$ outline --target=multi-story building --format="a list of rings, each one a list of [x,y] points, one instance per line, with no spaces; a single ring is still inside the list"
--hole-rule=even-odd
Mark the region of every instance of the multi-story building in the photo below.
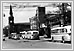
[[[38,30],[38,26],[39,28],[36,16],[35,17],[29,18],[30,22],[30,29],[33,30]]]

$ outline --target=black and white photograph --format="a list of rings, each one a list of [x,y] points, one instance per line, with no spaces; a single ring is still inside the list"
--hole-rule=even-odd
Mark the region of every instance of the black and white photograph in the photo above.
[[[73,38],[72,34],[73,36],[72,31],[72,20],[73,6],[73,2],[71,1],[57,1],[59,2],[53,1],[43,1],[45,2],[41,1],[4,1],[0,3],[2,4],[1,5],[2,9],[1,7],[2,13],[1,11],[2,17],[1,16],[2,22],[1,20],[2,24],[1,42],[2,41],[1,43],[3,45],[1,45],[2,47],[0,48],[8,50],[10,49],[11,50],[23,50],[27,49],[26,50],[36,49],[57,50],[55,49],[59,50],[58,49],[64,50],[62,49],[72,49],[72,44],[73,40],[71,39]]]

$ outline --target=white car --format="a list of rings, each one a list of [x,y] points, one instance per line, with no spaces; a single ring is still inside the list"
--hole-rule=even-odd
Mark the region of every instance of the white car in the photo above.
[[[27,33],[26,31],[21,31],[23,32],[20,32],[22,36],[23,40],[24,39]]]
[[[20,39],[20,34],[15,33],[11,33],[11,37],[10,35],[11,39],[16,39],[14,40]]]
[[[71,26],[67,26],[63,27],[59,27],[51,29],[51,34],[52,40],[57,40],[65,42],[66,41],[71,41]]]
[[[64,36],[63,37],[63,41],[71,41],[71,36],[67,34]]]
[[[28,31],[26,35],[25,34],[25,38],[30,39],[38,39],[39,37],[39,31],[34,30],[32,31]]]

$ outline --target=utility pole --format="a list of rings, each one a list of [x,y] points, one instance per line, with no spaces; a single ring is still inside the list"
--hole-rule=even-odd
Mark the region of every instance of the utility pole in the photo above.
[[[64,27],[65,23],[65,14],[67,6],[67,3],[62,3],[62,8],[61,13],[62,11],[61,15],[62,13],[61,18],[61,25],[63,25]]]

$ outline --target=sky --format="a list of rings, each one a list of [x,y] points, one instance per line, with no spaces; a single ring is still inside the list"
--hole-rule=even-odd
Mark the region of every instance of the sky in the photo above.
[[[35,14],[36,14],[37,7],[13,8],[14,23],[23,23],[23,22],[29,22],[29,18],[30,18],[36,15]],[[5,14],[5,17],[3,17],[3,27],[5,27],[6,25],[8,25],[8,18],[10,15],[9,15],[9,12],[10,12],[9,8],[6,9],[4,6],[10,6],[11,3],[3,3],[3,12],[2,13]],[[56,11],[60,9],[58,7],[47,7],[45,8],[45,13],[47,13],[48,11],[51,11],[52,12],[52,11]],[[45,4],[45,3],[39,3],[39,4],[36,3],[31,3],[30,5],[41,5],[42,7],[43,5],[47,5],[48,3]],[[27,5],[27,4],[19,3],[18,5],[24,4],[23,5]],[[51,4],[51,3],[50,3]],[[29,5],[29,4],[28,5]],[[13,5],[12,5],[13,6]],[[17,6],[18,7],[18,6]]]

